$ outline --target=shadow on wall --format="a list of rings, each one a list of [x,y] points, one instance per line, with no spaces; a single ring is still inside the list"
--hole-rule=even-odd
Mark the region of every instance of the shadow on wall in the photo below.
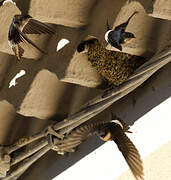
[[[86,29],[77,29],[56,25],[57,33],[57,39],[52,39],[48,45],[50,55],[48,57],[42,57],[41,61],[36,61],[28,59],[24,59],[20,62],[16,62],[13,56],[8,56],[9,65],[6,71],[7,75],[3,81],[3,86],[1,89],[1,97],[7,100],[14,105],[16,109],[18,109],[29,89],[35,77],[40,70],[45,69],[56,74],[59,78],[63,76],[68,66],[75,49],[81,38],[91,33],[99,38],[103,39],[105,30],[106,21],[106,17],[111,17],[110,22],[115,19],[117,14],[122,6],[125,2],[124,0],[120,1],[117,11],[113,13],[113,9],[116,1],[110,1],[106,4],[106,0],[98,1],[96,5],[91,11],[90,17],[91,21]],[[171,96],[171,86],[169,77],[171,76],[171,63],[156,73],[147,81],[141,86],[127,96],[118,101],[102,113],[93,119],[110,118],[110,112],[112,111],[126,122],[131,125],[139,118],[166,99]],[[26,180],[31,178],[32,180],[43,179],[49,180],[71,166],[76,162],[94,150],[102,144],[97,138],[93,138],[82,144],[77,152],[70,154],[67,156],[56,156],[55,152],[50,151],[30,168],[21,178]],[[17,114],[16,120],[17,118],[19,122],[14,121],[9,129],[9,134],[13,131],[12,135],[8,138],[16,138],[17,131],[22,127],[22,135],[26,135],[32,133],[37,132],[39,128],[44,126],[49,123],[43,120],[42,125],[36,125],[35,119],[22,116]],[[18,79],[19,86],[13,87],[9,89],[8,87],[11,80],[22,68],[26,71],[26,75]],[[71,42],[58,52],[54,51],[58,42],[62,38],[66,38]],[[62,104],[63,99],[68,91],[72,91],[71,96],[78,89],[73,85],[67,85],[59,104]],[[78,104],[74,104],[78,109],[80,104],[86,101],[90,94],[91,88],[84,91],[84,98]],[[66,99],[68,106],[67,110],[72,112],[70,108],[73,104],[74,98],[70,100]],[[105,7],[107,10],[105,15],[101,13],[101,7]],[[57,109],[57,116],[63,111],[63,107]],[[50,175],[42,173],[49,168]],[[27,128],[23,128],[23,119]],[[145,1],[141,1],[141,2],[145,8]],[[18,129],[14,130],[14,125],[17,125]],[[62,66],[61,61],[65,60]],[[58,70],[60,65],[60,73]],[[37,171],[37,167],[39,167],[39,171]],[[33,127],[34,131],[31,131]],[[29,7],[29,2],[27,6]]]
[[[14,0],[12,1],[16,2],[16,6],[20,9],[22,15],[23,14],[29,14],[30,4],[31,0],[26,1],[18,0]]]
[[[155,0],[148,0],[150,1],[142,0],[125,0],[129,3],[135,1],[140,3],[143,7],[147,14],[148,13],[152,13],[153,11],[153,6],[155,2]]]
[[[46,127],[47,125],[52,123],[52,121],[51,120],[43,121],[37,118],[33,117],[29,117],[23,116],[15,112],[15,111],[14,107],[5,100],[1,99],[0,104],[0,144],[3,145],[8,145],[13,143],[18,140],[18,139],[23,137],[27,137],[38,132]]]
[[[115,103],[107,109],[97,116],[92,119],[96,120],[105,118],[110,119],[111,117],[110,113],[113,112],[126,122],[127,124],[132,125],[141,117],[149,111],[164,101],[171,96],[171,84],[170,79],[171,73],[170,68],[171,70],[171,63],[164,67],[156,73],[148,80],[142,85],[134,91],[125,97]],[[88,140],[81,145],[75,153],[69,153],[69,155],[63,156],[56,156],[56,153],[51,151],[49,152],[32,166],[21,178],[26,180],[30,178],[34,180],[38,179],[45,180],[50,180],[54,177],[58,175],[68,168],[87,155],[103,144],[97,137],[93,137]],[[37,171],[37,167],[39,167],[39,171]]]
[[[90,153],[103,144],[103,142],[99,140],[100,139],[96,137],[92,137],[87,141],[80,145],[78,149],[75,153],[70,153],[64,156],[60,156],[56,154],[56,152],[49,151],[47,154],[43,156],[39,162],[37,162],[31,167],[29,171],[26,171],[24,175],[19,178],[25,180],[30,178],[34,180],[38,179],[45,180],[51,180],[58,175],[70,167],[78,161],[83,158],[88,154]],[[40,168],[39,171],[36,170],[38,166]],[[41,166],[40,166],[40,162],[41,160]]]
[[[88,26],[83,28],[78,29],[74,28],[67,27],[60,25],[54,25],[55,29],[56,27],[57,34],[47,41],[46,48],[48,47],[48,51],[49,55],[48,56],[42,56],[40,60],[34,60],[23,58],[21,62],[16,62],[14,56],[10,56],[6,57],[6,61],[11,62],[6,71],[6,76],[3,82],[3,87],[1,87],[1,98],[5,99],[11,103],[18,110],[34,79],[38,72],[39,72],[43,69],[46,69],[53,73],[55,73],[60,80],[63,77],[72,57],[75,51],[76,47],[83,37],[92,32],[97,36],[96,30],[98,30],[103,39],[105,28],[98,28],[97,25],[105,27],[106,21],[105,16],[110,17],[113,13],[113,9],[110,7],[114,7],[116,5],[115,1],[111,1],[107,3],[104,0],[100,2],[97,1],[96,5],[91,9],[90,18],[88,18],[92,20]],[[19,86],[8,88],[10,82],[13,78],[22,68],[27,74],[17,80]],[[69,39],[70,43],[60,50],[61,51],[56,52],[57,43],[63,38]],[[102,7],[105,6],[108,10],[106,15],[104,16],[101,14],[100,7]],[[29,4],[24,5],[19,0],[18,2],[22,8],[28,10]],[[96,21],[97,15],[101,17],[103,16],[103,20]],[[124,3],[124,1],[120,1],[122,2],[118,6],[118,12]],[[115,15],[118,13],[116,12],[113,14]]]
[[[53,48],[51,45],[49,55],[47,58],[46,56],[41,58],[41,60],[37,60],[37,61],[29,59],[23,58],[21,62],[16,62],[14,56],[6,56],[6,61],[9,61],[10,65],[6,69],[6,75],[4,79],[3,80],[3,87],[1,87],[1,97],[5,99],[15,106],[15,108],[18,109],[29,89],[37,73],[44,69],[46,69],[56,74],[59,78],[63,76],[72,56],[74,52],[74,47],[72,46],[77,44],[76,39],[79,30],[73,28],[69,28],[62,26],[57,26],[57,39],[55,38],[51,41],[53,41]],[[9,84],[13,77],[22,69],[26,71],[26,75],[25,75],[17,80],[18,84],[18,86],[13,87],[9,88]],[[56,52],[56,48],[58,41],[63,38],[65,38],[72,42],[67,45],[58,52]],[[61,62],[64,58],[65,59],[65,63],[61,63]],[[69,33],[67,34],[69,35],[65,35],[65,32]]]
[[[166,46],[168,45],[168,43],[171,39],[171,34],[170,36],[171,28],[171,22],[168,20],[161,19],[157,18],[151,18],[153,19],[151,27],[149,30],[149,34],[153,34],[156,40],[154,41],[157,43],[150,45],[154,47],[155,51],[156,52],[160,51],[162,49]],[[146,46],[146,47],[150,47],[149,44],[150,44],[150,40],[148,41],[147,39]],[[159,25],[160,23],[160,27]]]
[[[110,0],[107,4],[105,0],[104,0],[102,1],[96,1],[96,2],[91,10],[89,17],[90,21],[88,26],[83,28],[78,29],[74,28],[67,27],[60,25],[54,25],[55,29],[56,27],[57,34],[50,39],[47,39],[48,44],[45,45],[49,53],[48,57],[46,56],[42,56],[41,60],[37,60],[37,61],[29,59],[24,59],[20,62],[16,62],[13,56],[8,56],[8,61],[6,56],[6,61],[11,62],[7,69],[7,74],[3,82],[3,87],[1,87],[1,97],[5,99],[14,105],[14,107],[18,110],[22,102],[30,87],[30,86],[38,72],[39,72],[43,69],[46,69],[53,73],[55,73],[59,80],[63,77],[73,55],[75,51],[77,45],[81,40],[84,37],[89,34],[96,35],[99,39],[104,40],[104,36],[106,29],[106,18],[110,16],[110,22],[113,23],[118,13],[125,2],[125,0],[118,2]],[[12,79],[21,69],[26,70],[26,75],[22,77],[17,80],[19,85],[9,89],[9,83]],[[57,43],[63,38],[69,39],[70,43],[60,50],[61,51],[56,52]],[[24,4],[20,1],[17,1],[18,5],[23,13],[28,12],[29,8],[29,3]],[[108,9],[108,11],[104,11],[104,13],[100,13],[102,8]],[[118,10],[113,11],[113,7]]]
[[[43,121],[40,119],[33,117],[29,117],[23,116],[17,113],[16,114],[16,115],[7,130],[6,133],[7,136],[5,138],[4,136],[3,145],[8,145],[15,142],[19,139],[25,137],[27,137],[36,133],[42,130],[47,126],[50,124],[52,124],[53,121],[49,120],[45,121]]]

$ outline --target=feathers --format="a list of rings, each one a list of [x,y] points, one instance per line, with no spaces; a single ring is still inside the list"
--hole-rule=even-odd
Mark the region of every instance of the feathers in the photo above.
[[[61,151],[68,152],[67,150],[70,149],[72,149],[79,145],[93,135],[97,127],[103,124],[104,124],[104,122],[101,122],[97,123],[87,123],[81,126],[80,126],[70,133],[67,138],[59,142],[61,143],[56,145],[58,146],[58,147]]]
[[[120,127],[120,130],[118,130],[118,135],[113,138],[113,140],[117,145],[119,150],[120,150],[132,172],[136,179],[141,178],[139,179],[143,179],[143,168],[141,159],[139,154],[138,151],[135,146],[131,141],[126,135]]]
[[[128,19],[127,21],[121,24],[114,28],[116,29],[113,29],[117,31],[118,30],[123,30],[121,31],[125,32],[127,26],[134,15],[138,13],[138,11],[135,11]]]
[[[22,32],[25,34],[51,34],[51,35],[55,33],[55,32],[52,28],[45,24],[32,18],[29,18],[29,19],[22,28]]]
[[[46,52],[41,49],[29,39],[27,37],[23,32],[18,29],[20,36],[22,42],[26,41],[27,42],[37,49],[41,52],[45,54],[48,54]]]
[[[104,141],[107,141],[112,140],[117,144],[118,148],[124,157],[133,174],[136,179],[143,179],[143,168],[141,159],[138,151],[135,146],[127,136],[124,132],[127,132],[129,128],[125,123],[121,121],[118,123],[112,122],[114,121],[110,122],[103,120],[105,121],[93,122],[88,122],[78,127],[74,130],[65,138],[57,144],[56,144],[60,151],[59,150],[60,153],[69,152],[73,152],[75,148],[79,145],[84,141],[95,134],[96,134],[101,137]]]
[[[108,20],[108,18],[106,24],[107,31],[111,30]]]
[[[55,33],[55,30],[53,29],[49,26],[43,23],[32,18],[31,16],[27,15],[15,15],[9,29],[8,37],[8,41],[10,41],[10,45],[12,49],[19,60],[21,58],[24,52],[24,49],[21,47],[22,43],[19,47],[19,44],[23,42],[29,44],[33,47],[37,49],[39,51],[44,54],[48,54],[45,51],[40,48],[32,41],[25,35],[28,34],[36,34],[38,35],[43,34],[47,34],[51,35]],[[22,52],[21,50],[22,48]]]
[[[116,48],[120,50],[121,51],[122,51],[122,47],[121,44],[125,43],[127,39],[130,39],[135,38],[134,34],[129,32],[125,32],[126,28],[129,23],[129,22],[134,15],[138,13],[137,11],[135,12],[129,17],[127,21],[121,24],[114,28],[116,29],[112,30],[109,33],[109,30],[105,33],[105,39],[111,46]],[[107,20],[107,30],[108,28],[109,29],[109,25]]]
[[[143,179],[143,168],[141,158],[138,151],[135,146],[125,133],[126,132],[128,132],[128,128],[129,129],[127,125],[121,121],[120,123],[116,123],[114,122],[108,123],[98,129],[98,132],[101,137],[101,139],[105,141],[109,141],[113,140],[115,142],[126,161],[131,171],[136,179]],[[121,124],[123,125],[120,125]]]
[[[105,34],[105,39],[109,44],[108,39],[109,33],[113,30],[108,30]]]

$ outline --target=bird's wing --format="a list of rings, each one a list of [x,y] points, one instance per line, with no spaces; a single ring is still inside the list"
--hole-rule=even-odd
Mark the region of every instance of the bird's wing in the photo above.
[[[22,27],[21,30],[24,34],[55,34],[55,30],[49,26],[44,23],[41,22],[32,18],[30,18],[26,21],[25,22]]]
[[[111,40],[110,44],[114,47],[120,50],[121,52],[122,50],[122,46],[117,42],[112,42]]]
[[[134,176],[137,179],[143,179],[143,168],[141,159],[138,151],[135,146],[131,141],[126,135],[123,131],[122,129],[121,129],[118,135],[114,137],[114,141],[117,145],[119,149],[123,155]]]
[[[79,145],[89,137],[93,135],[94,129],[94,125],[92,124],[93,125],[89,124],[85,124],[87,125],[83,125],[77,128],[70,133],[72,134],[69,134],[67,138],[62,141],[59,142],[61,143],[57,145],[60,150],[64,152],[68,152],[72,149],[78,146]]]
[[[128,24],[128,22],[126,22],[121,24],[117,26],[116,26],[114,30],[116,31],[121,30],[123,34],[124,31],[125,33],[125,30]]]
[[[71,150],[79,145],[84,141],[86,140],[93,135],[97,133],[95,132],[100,128],[98,127],[105,126],[107,122],[108,124],[108,120],[103,120],[105,121],[90,122],[84,123],[86,124],[81,125],[72,131],[64,140],[60,141],[60,144],[57,144],[58,147],[61,151],[66,152],[72,152],[69,150]]]
[[[20,31],[19,27],[18,29],[20,36],[21,42],[24,42],[25,41],[30,44],[34,47],[41,52],[45,54],[47,54],[47,52],[45,52],[45,51],[41,49],[29,39],[27,37],[22,31]]]
[[[111,31],[113,32],[109,32],[108,39],[108,41],[111,45],[112,46],[120,50],[121,52],[122,50],[122,46],[119,44],[121,36],[121,32],[119,31]]]
[[[24,50],[20,45],[16,44],[15,43],[12,47],[12,49],[16,57],[20,60],[23,55],[24,51]]]
[[[127,21],[121,24],[116,27],[115,26],[115,30],[122,30],[122,33],[126,31],[125,30],[130,21],[134,15],[138,13],[138,11],[135,11],[128,19]]]

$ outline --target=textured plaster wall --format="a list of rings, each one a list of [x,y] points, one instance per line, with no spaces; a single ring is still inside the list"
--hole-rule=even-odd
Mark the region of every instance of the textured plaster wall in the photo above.
[[[42,0],[36,1],[32,0],[28,1],[19,0],[15,0],[17,7],[10,3],[0,7],[0,22],[2,26],[0,36],[0,108],[0,144],[7,144],[12,143],[20,137],[27,136],[37,132],[42,129],[53,121],[46,119],[60,120],[72,113],[78,110],[80,106],[100,93],[102,91],[94,88],[102,83],[102,79],[87,61],[86,57],[75,52],[76,46],[86,34],[97,36],[105,46],[104,38],[104,34],[106,30],[106,19],[108,18],[112,27],[121,23],[134,11],[138,9],[139,13],[130,23],[127,29],[136,35],[136,39],[124,46],[123,51],[139,55],[150,57],[168,42],[171,38],[170,32],[171,27],[169,5],[170,1],[154,1],[150,0],[128,1],[122,0],[118,1],[108,0],[95,1],[89,0],[77,1],[64,0],[60,1],[52,0],[46,2]],[[141,86],[127,96],[121,99],[95,118],[110,118],[110,111],[114,112],[128,124],[132,125],[143,116],[161,103],[166,101],[171,96],[171,63],[160,70]],[[17,62],[8,44],[7,40],[8,28],[14,14],[22,13],[28,13],[37,19],[48,23],[56,29],[56,34],[52,37],[46,37],[42,36],[38,37],[32,36],[31,38],[39,44],[43,48],[47,48],[49,55],[45,56],[29,48],[21,62]],[[56,153],[51,151],[34,164],[21,178],[25,180],[51,179],[58,175],[88,154],[103,144],[94,137],[91,140],[84,143],[77,152],[71,155],[62,157],[56,155]],[[160,151],[161,153],[161,158],[166,158],[165,162],[170,163],[167,153],[171,145],[165,145],[154,152],[155,156],[149,154],[145,160],[149,158],[148,162],[156,160],[156,167],[159,162],[153,157],[158,156],[160,162]],[[26,74],[17,80],[18,84],[14,87],[9,88],[9,83],[20,70],[25,70]],[[57,43],[63,38],[69,39],[70,43],[56,53]],[[146,170],[153,173],[149,177],[153,180],[156,178],[153,169],[157,168],[147,162]],[[161,168],[162,179],[166,180],[169,175],[169,170],[165,166]],[[120,179],[130,177],[126,172]],[[156,10],[160,8],[160,13]],[[107,48],[112,49],[109,45]]]

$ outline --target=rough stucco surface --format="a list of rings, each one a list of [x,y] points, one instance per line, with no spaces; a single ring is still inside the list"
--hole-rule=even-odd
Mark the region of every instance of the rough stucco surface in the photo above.
[[[149,13],[151,16],[164,19],[168,19],[171,20],[171,8],[170,10],[171,6],[171,1],[169,0],[156,0],[154,1],[153,12],[150,13],[149,11]]]
[[[94,88],[102,83],[102,79],[87,61],[86,56],[78,54],[75,50],[78,43],[88,34],[96,36],[105,46],[104,37],[106,29],[106,20],[108,17],[111,27],[124,22],[133,11],[137,10],[140,12],[131,21],[127,29],[136,35],[136,39],[125,45],[123,49],[124,52],[150,57],[162,47],[171,39],[170,33],[171,29],[169,1],[165,4],[156,0],[154,6],[152,1],[140,0],[142,1],[131,1],[119,0],[121,1],[105,0],[97,1],[93,0],[73,1],[61,0],[56,3],[56,0],[52,0],[45,2],[44,0],[34,1],[28,1],[16,0],[17,6],[10,4],[6,4],[0,7],[0,22],[3,26],[0,35],[0,99],[0,144],[7,144],[12,143],[20,137],[32,134],[42,129],[53,121],[46,120],[53,117],[54,120],[60,120],[79,109],[80,106],[100,93],[102,91]],[[170,82],[171,72],[171,63],[157,72],[143,85],[132,93],[115,103],[109,108],[95,118],[110,118],[110,114],[111,110],[131,125],[139,118],[166,99],[171,96],[171,86]],[[43,36],[38,37],[32,36],[31,38],[43,48],[47,48],[49,54],[45,56],[37,52],[32,48],[28,50],[21,62],[17,62],[11,50],[8,45],[7,39],[8,29],[14,14],[17,14],[21,12],[28,13],[37,19],[49,23],[56,28],[56,33],[52,38]],[[100,145],[101,144],[91,142],[80,152],[76,153],[70,161],[62,165],[66,158],[57,156],[55,152],[50,152],[33,165],[25,174],[21,179],[39,179],[40,173],[49,167],[51,162],[60,160],[61,164],[55,175],[57,175]],[[21,69],[26,70],[26,75],[17,80],[18,84],[14,87],[9,88],[9,84],[12,79]],[[63,38],[69,39],[70,43],[56,53],[57,43]],[[152,17],[161,17],[159,19]],[[112,49],[109,45],[107,48]],[[153,9],[155,13],[151,13]],[[39,171],[36,170],[39,166]],[[160,6],[160,13],[158,10]]]

